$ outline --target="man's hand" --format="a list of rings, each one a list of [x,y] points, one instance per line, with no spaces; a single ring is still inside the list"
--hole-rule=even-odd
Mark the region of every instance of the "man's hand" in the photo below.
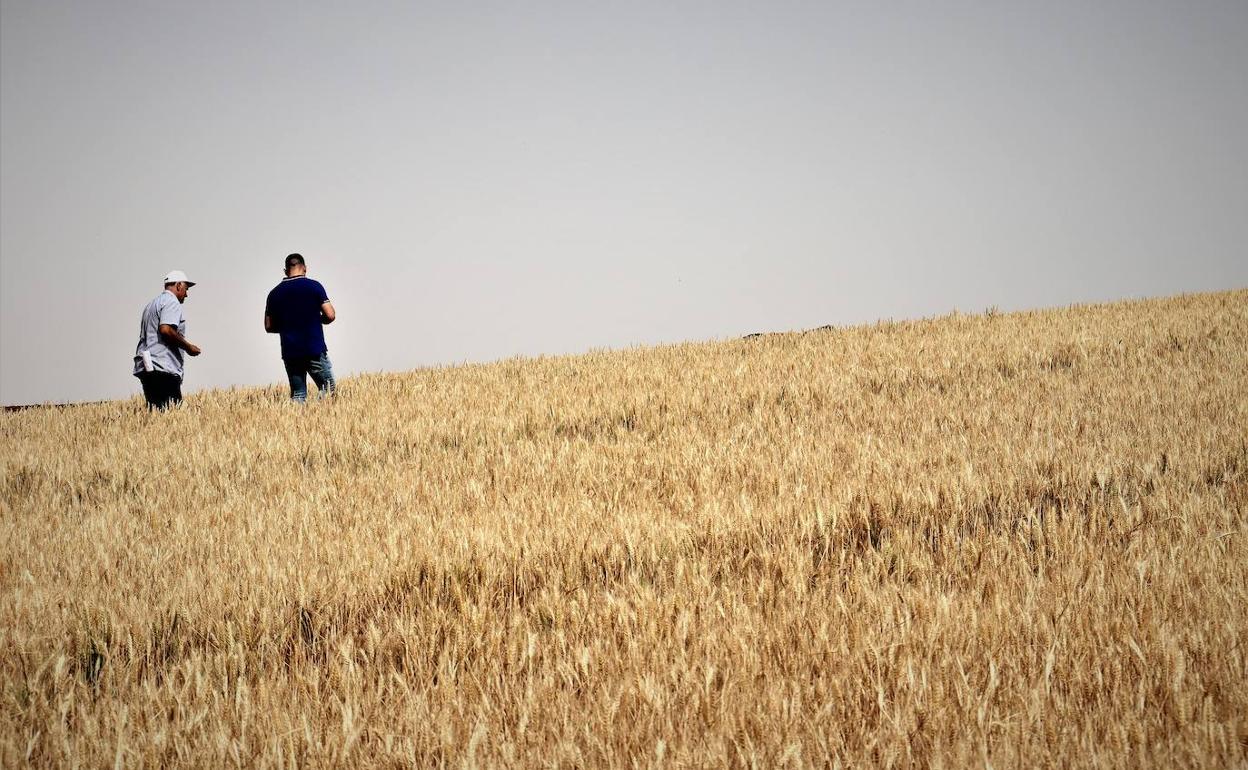
[[[189,342],[174,326],[167,324],[160,324],[158,328],[158,333],[173,345],[182,349],[192,356],[198,356],[202,352],[199,347]]]

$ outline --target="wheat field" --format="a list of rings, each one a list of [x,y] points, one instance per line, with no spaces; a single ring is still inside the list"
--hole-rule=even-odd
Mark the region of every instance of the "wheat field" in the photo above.
[[[1042,311],[984,314],[348,378],[334,401],[295,408],[280,387],[201,392],[168,414],[147,414],[140,399],[0,415],[0,762],[6,767],[1013,767],[1248,767],[1248,290]]]

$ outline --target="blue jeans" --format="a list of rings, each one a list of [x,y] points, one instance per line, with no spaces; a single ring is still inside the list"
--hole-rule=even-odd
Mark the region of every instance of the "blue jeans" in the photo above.
[[[333,395],[336,386],[330,361],[327,352],[315,357],[303,357],[283,360],[289,380],[292,401],[303,403],[307,398],[307,375],[311,376],[318,389],[318,399]]]

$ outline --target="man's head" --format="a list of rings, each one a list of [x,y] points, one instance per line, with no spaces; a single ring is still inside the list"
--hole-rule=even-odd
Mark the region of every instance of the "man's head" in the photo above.
[[[190,287],[194,286],[195,282],[189,280],[185,273],[180,270],[175,270],[168,273],[164,280],[164,288],[172,293],[178,300],[181,303],[185,302]]]
[[[306,264],[303,257],[299,253],[294,253],[287,256],[285,260],[285,273],[288,277],[292,277],[306,274]]]

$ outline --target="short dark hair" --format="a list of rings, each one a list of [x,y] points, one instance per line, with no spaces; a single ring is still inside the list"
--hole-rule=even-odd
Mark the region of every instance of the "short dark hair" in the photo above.
[[[297,253],[292,253],[285,258],[285,272],[289,273],[294,266],[306,266],[306,263],[303,257]]]

